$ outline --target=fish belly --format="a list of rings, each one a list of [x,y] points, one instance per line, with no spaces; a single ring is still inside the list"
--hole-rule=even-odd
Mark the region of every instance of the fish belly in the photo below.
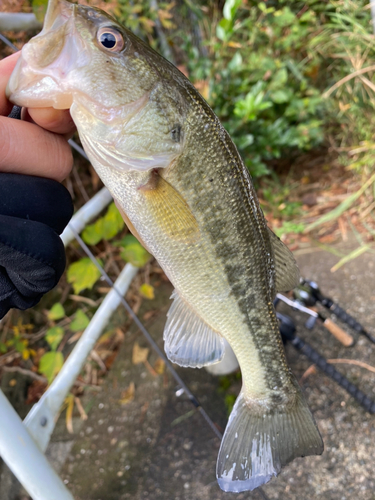
[[[237,296],[233,293],[233,286],[227,278],[231,268],[225,265],[225,260],[218,258],[212,237],[199,226],[199,236],[189,241],[168,235],[158,227],[158,218],[145,201],[145,197],[140,187],[145,184],[148,175],[133,172],[119,175],[114,182],[113,175],[103,179],[106,184],[134,226],[142,240],[161,266],[180,296],[213,331],[227,339],[235,353],[240,364],[248,398],[255,399],[268,397],[270,383],[267,378],[266,366],[272,366],[279,373],[285,371],[285,361],[276,357],[273,349],[265,366],[261,359],[259,349],[254,340],[257,328],[270,328],[269,324],[277,321],[270,314],[270,308],[261,295],[250,289],[246,291],[246,296],[241,297],[244,301],[255,300],[253,307],[248,310],[246,316],[240,309]],[[226,236],[233,253],[232,260],[236,258],[237,253],[233,240],[233,233]],[[253,277],[241,276],[241,281],[256,282],[256,271]],[[273,339],[271,329],[268,344],[276,343],[277,351],[277,338]],[[194,213],[199,222],[202,217],[198,214]],[[264,357],[267,346],[262,346]],[[211,210],[211,219],[216,216]]]

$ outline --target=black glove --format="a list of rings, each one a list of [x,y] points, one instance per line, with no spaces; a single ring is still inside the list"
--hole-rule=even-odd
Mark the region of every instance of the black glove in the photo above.
[[[27,175],[0,173],[0,319],[4,316],[10,308],[27,309],[37,304],[44,294],[56,286],[65,268],[65,252],[63,244],[59,236],[65,228],[73,214],[73,204],[69,193],[63,185],[56,181]]]

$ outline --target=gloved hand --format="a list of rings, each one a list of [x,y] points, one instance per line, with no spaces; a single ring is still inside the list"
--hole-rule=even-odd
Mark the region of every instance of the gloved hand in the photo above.
[[[0,319],[6,314],[10,308],[26,309],[37,304],[44,294],[56,286],[65,268],[65,252],[63,244],[59,236],[65,228],[73,214],[73,205],[69,193],[63,185],[56,181],[39,177],[18,174],[0,173]]]
[[[72,154],[67,139],[73,134],[75,127],[68,110],[56,110],[52,108],[39,108],[23,109],[23,120],[9,118],[20,118],[20,110],[15,108],[8,118],[13,105],[6,99],[5,90],[10,75],[20,54],[16,53],[0,61],[0,319],[12,307],[25,309],[36,304],[45,293],[56,285],[64,269],[65,263],[65,255],[62,243],[58,235],[69,221],[73,211],[72,202],[66,189],[56,181],[62,181],[69,173],[72,167]]]

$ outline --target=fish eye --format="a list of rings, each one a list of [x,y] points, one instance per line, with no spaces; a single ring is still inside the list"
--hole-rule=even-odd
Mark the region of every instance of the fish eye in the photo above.
[[[97,35],[97,39],[100,45],[107,50],[113,52],[119,52],[123,49],[125,44],[124,39],[121,33],[116,29],[109,27],[104,27],[99,29]]]

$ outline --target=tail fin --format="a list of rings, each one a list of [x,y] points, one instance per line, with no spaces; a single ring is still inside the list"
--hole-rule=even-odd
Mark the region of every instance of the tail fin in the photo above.
[[[254,489],[269,481],[272,477],[280,472],[281,468],[295,458],[310,455],[320,455],[323,451],[323,443],[319,432],[302,393],[296,381],[298,387],[297,394],[293,405],[283,405],[278,408],[270,410],[259,411],[259,406],[252,409],[245,400],[242,390],[236,402],[229,419],[220,448],[217,464],[217,480],[221,489],[228,492],[240,492]]]

